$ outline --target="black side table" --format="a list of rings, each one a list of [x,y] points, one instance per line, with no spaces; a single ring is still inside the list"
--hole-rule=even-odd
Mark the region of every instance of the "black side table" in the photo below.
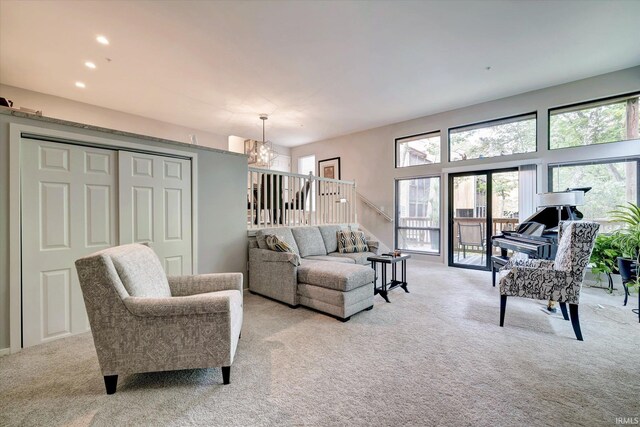
[[[390,291],[397,287],[401,287],[407,294],[408,292],[406,278],[406,260],[412,257],[408,254],[397,256],[386,256],[382,255],[369,257],[366,260],[371,262],[371,266],[374,270],[375,274],[374,279],[374,294],[380,294],[389,304],[388,293]],[[382,282],[379,288],[377,284],[378,277],[377,270],[377,264],[381,264],[381,276]],[[387,282],[387,275],[386,268],[389,263],[392,267],[392,277],[391,281]],[[397,280],[397,273],[396,268],[399,261],[401,264],[401,280]]]

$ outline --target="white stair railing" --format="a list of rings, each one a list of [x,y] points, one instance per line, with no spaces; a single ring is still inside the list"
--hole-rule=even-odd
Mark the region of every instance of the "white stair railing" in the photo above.
[[[249,167],[248,171],[247,192],[247,223],[248,229],[254,229],[283,226],[315,225],[353,223],[357,223],[356,200],[356,182],[331,179],[308,175],[297,174]]]
[[[376,205],[371,201],[361,194],[362,193],[357,192],[358,197],[363,201],[363,203],[372,209],[379,215],[389,222],[394,222],[393,218],[383,211]]]

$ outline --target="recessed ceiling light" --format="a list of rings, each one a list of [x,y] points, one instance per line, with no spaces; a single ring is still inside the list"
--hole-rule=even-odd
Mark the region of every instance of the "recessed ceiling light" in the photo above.
[[[90,61],[87,61],[83,64],[87,67],[91,69],[95,69],[96,67],[95,63],[94,63]]]
[[[75,86],[79,88],[86,88],[86,87],[85,83],[78,81],[76,83],[75,81]]]
[[[105,36],[101,35],[100,35],[96,37],[96,40],[101,44],[105,45],[109,45],[109,41]]]

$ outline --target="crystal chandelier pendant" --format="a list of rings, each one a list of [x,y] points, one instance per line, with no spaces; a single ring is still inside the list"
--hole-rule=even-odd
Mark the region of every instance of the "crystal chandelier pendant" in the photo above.
[[[273,159],[275,158],[271,142],[266,141],[265,134],[265,122],[268,118],[267,114],[262,114],[259,116],[262,121],[263,130],[262,141],[258,143],[258,162],[257,162],[259,166],[270,168],[272,164]]]

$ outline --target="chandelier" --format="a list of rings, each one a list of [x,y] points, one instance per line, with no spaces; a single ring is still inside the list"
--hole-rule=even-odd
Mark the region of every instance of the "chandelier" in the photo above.
[[[277,155],[273,149],[273,144],[265,139],[265,123],[268,118],[267,114],[261,114],[259,117],[262,122],[262,141],[257,143],[257,154],[257,166],[265,167],[270,168],[274,159]]]

